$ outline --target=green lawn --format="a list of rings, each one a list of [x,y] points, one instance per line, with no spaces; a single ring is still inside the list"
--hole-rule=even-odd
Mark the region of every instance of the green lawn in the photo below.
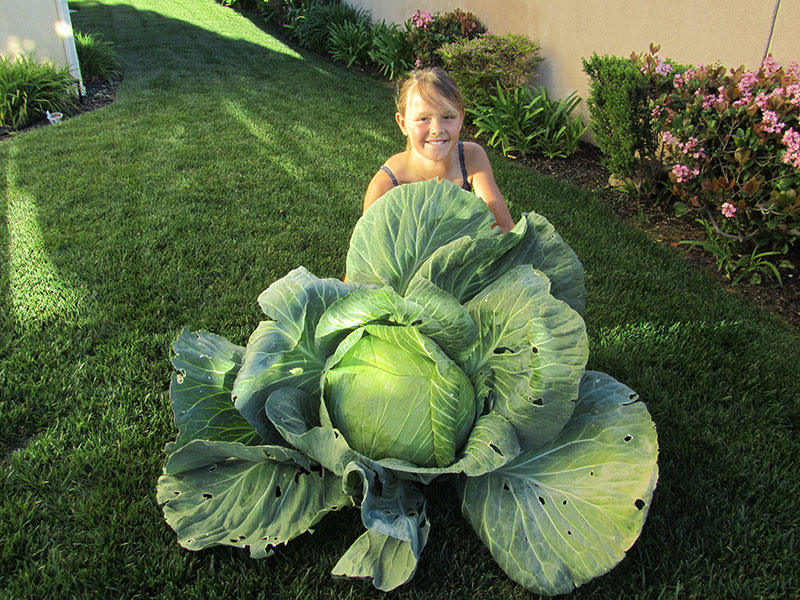
[[[393,120],[392,86],[285,44],[269,30],[210,0],[84,0],[72,3],[74,26],[103,36],[119,49],[125,75],[116,100],[109,107],[0,142],[0,478],[0,598],[179,598],[383,598],[366,583],[334,579],[327,573],[362,530],[357,510],[326,516],[313,536],[303,535],[265,560],[249,560],[246,551],[224,548],[192,553],[179,547],[154,498],[165,444],[176,436],[168,398],[171,344],[184,326],[211,331],[243,345],[261,317],[255,298],[270,283],[301,264],[320,277],[342,277],[349,235],[360,214],[362,192],[380,163],[404,144]],[[492,153],[496,176],[515,217],[532,209],[547,216],[582,259],[587,273],[590,367],[608,373],[639,392],[657,424],[660,446],[660,480],[642,536],[618,568],[576,591],[574,598],[796,598],[800,592],[800,436],[800,332],[728,294],[669,250],[619,221],[590,194],[539,175]],[[533,597],[506,577],[463,519],[448,488],[434,484],[429,509],[433,531],[414,580],[389,598],[513,599]]]

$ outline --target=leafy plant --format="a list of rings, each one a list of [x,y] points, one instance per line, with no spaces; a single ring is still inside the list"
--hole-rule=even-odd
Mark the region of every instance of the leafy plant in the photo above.
[[[520,86],[505,94],[498,83],[496,95],[490,96],[490,105],[467,109],[479,134],[488,134],[490,146],[500,146],[505,156],[511,153],[529,154],[539,153],[549,158],[565,157],[576,152],[581,135],[586,131],[582,118],[572,118],[571,114],[581,101],[575,92],[564,99],[551,100],[543,87],[534,91],[524,86]]]
[[[743,251],[742,245],[734,239],[722,236],[717,230],[707,219],[700,218],[695,220],[705,227],[707,240],[685,240],[677,243],[698,247],[710,253],[714,258],[718,272],[722,271],[727,279],[731,279],[733,287],[749,274],[749,282],[756,285],[762,283],[762,275],[769,275],[774,277],[782,287],[782,278],[777,267],[769,261],[768,257],[782,254],[776,251],[764,251],[756,247],[751,250],[749,254]]]
[[[355,64],[363,65],[369,62],[369,52],[372,45],[372,37],[371,28],[367,20],[362,20],[355,23],[348,21],[341,24],[337,23],[331,24],[329,30],[329,48],[333,59],[345,63],[348,68]]]
[[[372,37],[372,45],[368,53],[371,61],[379,67],[380,72],[391,80],[405,75],[413,66],[413,50],[407,38],[408,24],[405,31],[401,29],[395,24],[387,25],[383,20],[373,25],[371,33]]]
[[[40,63],[31,55],[22,55],[13,60],[7,57],[0,57],[0,127],[18,129],[44,117],[46,111],[59,112],[77,105],[77,81],[70,73],[67,67],[60,68],[49,62]]]
[[[451,75],[461,91],[468,105],[487,105],[498,84],[506,94],[521,85],[529,85],[534,77],[534,69],[543,60],[539,55],[540,45],[526,36],[518,34],[510,34],[496,35],[487,33],[474,39],[461,40],[440,47],[437,52],[441,57],[446,71]]]
[[[77,55],[82,75],[85,80],[105,79],[108,83],[121,74],[121,67],[117,53],[112,43],[105,41],[101,35],[95,35],[76,31],[74,35]]]
[[[393,188],[367,211],[354,228],[347,257],[347,282],[317,278],[301,266],[274,283],[258,297],[266,316],[243,348],[211,333],[182,331],[176,343],[170,395],[179,432],[176,441],[167,445],[165,470],[158,483],[158,500],[181,545],[194,551],[216,545],[250,547],[250,556],[261,557],[309,529],[329,511],[359,505],[365,530],[333,568],[333,574],[372,579],[377,588],[387,591],[411,580],[430,530],[423,486],[446,475],[459,495],[463,513],[510,578],[542,594],[562,594],[612,568],[636,540],[646,517],[657,476],[657,439],[648,411],[631,390],[605,374],[585,370],[589,346],[582,316],[585,293],[581,263],[544,217],[527,213],[510,233],[500,234],[485,203],[452,183],[433,180]]]
[[[289,21],[285,26],[291,31],[291,37],[297,40],[300,45],[316,52],[324,54],[330,52],[330,39],[329,27],[335,24],[354,23],[365,20],[368,16],[364,11],[339,0],[311,0],[289,10]]]

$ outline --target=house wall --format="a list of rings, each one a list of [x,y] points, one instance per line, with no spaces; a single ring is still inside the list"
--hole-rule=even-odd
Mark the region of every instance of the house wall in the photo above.
[[[0,0],[0,56],[15,57],[21,54],[32,54],[41,62],[48,61],[62,67],[68,66],[73,76],[82,82],[78,64],[67,0]]]
[[[501,2],[489,0],[347,0],[353,5],[370,11],[373,21],[405,22],[416,9],[443,12],[459,8],[472,12],[494,33],[522,33],[542,44],[540,54],[545,59],[537,68],[537,84],[546,86],[551,96],[563,97],[576,90],[584,100],[589,94],[589,81],[582,69],[582,57],[590,58],[591,54],[625,56],[646,51],[651,42],[661,46],[661,55],[685,64],[720,64],[731,68],[744,64],[749,69],[758,68],[765,53],[775,17],[775,24],[769,48],[776,60],[783,65],[800,60],[800,0],[675,0],[656,2],[645,0],[505,0]],[[583,102],[583,114],[589,114]]]

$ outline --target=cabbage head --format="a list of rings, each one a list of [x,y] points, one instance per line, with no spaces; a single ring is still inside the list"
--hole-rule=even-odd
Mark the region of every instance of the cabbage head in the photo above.
[[[648,411],[633,391],[606,374],[587,370],[588,340],[582,315],[585,304],[584,270],[575,254],[544,217],[529,212],[505,235],[490,227],[494,220],[484,202],[450,182],[434,180],[396,187],[373,204],[355,226],[347,257],[347,282],[319,278],[300,266],[270,285],[257,299],[265,316],[243,348],[209,332],[184,330],[175,342],[170,397],[179,435],[166,446],[166,463],[157,487],[157,498],[181,545],[193,551],[221,544],[247,548],[254,559],[271,555],[274,548],[311,529],[328,512],[356,505],[365,529],[332,569],[334,575],[371,579],[376,588],[389,591],[412,579],[430,530],[424,486],[445,474],[454,484],[463,514],[504,571],[523,586],[544,595],[561,595],[613,568],[640,535],[658,477],[656,432]]]

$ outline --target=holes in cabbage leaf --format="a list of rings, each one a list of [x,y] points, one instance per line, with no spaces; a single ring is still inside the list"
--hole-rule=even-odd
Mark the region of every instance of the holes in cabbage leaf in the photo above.
[[[628,434],[622,439],[626,442],[630,442],[633,438],[630,434]]]
[[[543,497],[539,496],[538,499],[542,506],[543,505],[544,507],[545,503],[545,499]]]
[[[217,467],[217,464],[212,464],[208,469],[209,472],[213,472],[216,471]]]
[[[497,355],[514,353],[513,352],[513,350],[507,347],[496,347],[493,351],[493,353]]]
[[[571,535],[570,536],[572,535],[572,531],[571,530],[567,530],[567,535]]]
[[[504,491],[510,491],[510,486],[509,488],[508,482],[504,482],[503,487]]]
[[[489,445],[492,451],[499,455],[501,456],[499,457],[504,457],[502,450],[493,443],[490,442]]]
[[[531,351],[533,354],[537,354],[539,353],[539,349],[534,345],[532,346],[531,347]]]
[[[203,493],[203,498],[207,500],[213,498],[213,495],[209,493]]]
[[[280,486],[278,485],[276,485],[275,490],[275,496],[276,498],[280,498],[281,497],[283,492],[282,491]]]
[[[646,503],[641,498],[637,498],[634,503],[637,509],[640,511],[646,506]]]
[[[567,499],[564,499],[562,503],[563,506],[566,506],[568,502]]]
[[[544,406],[544,403],[543,398],[537,398],[535,399],[531,397],[527,398],[533,405],[540,406]]]

